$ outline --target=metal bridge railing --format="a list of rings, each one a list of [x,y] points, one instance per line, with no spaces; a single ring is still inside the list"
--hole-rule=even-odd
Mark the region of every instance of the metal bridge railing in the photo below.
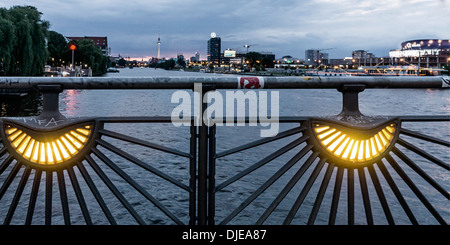
[[[435,177],[426,173],[429,168],[438,169],[439,175],[448,176],[450,168],[446,158],[436,152],[448,151],[450,144],[445,135],[437,138],[416,130],[405,128],[405,124],[416,123],[449,122],[449,115],[400,116],[364,116],[359,110],[358,94],[366,89],[377,88],[448,88],[448,77],[326,77],[224,77],[75,78],[0,77],[0,89],[36,89],[43,93],[43,110],[38,117],[0,118],[0,216],[5,224],[73,224],[161,224],[220,225],[250,222],[254,224],[316,224],[319,218],[327,224],[343,223],[350,224],[403,223],[403,215],[410,224],[421,224],[416,213],[425,211],[439,224],[448,224],[448,211],[441,204],[448,205],[449,193]],[[185,117],[182,122],[189,122],[189,127],[173,127],[171,117],[113,117],[67,118],[59,112],[59,93],[67,89],[195,89],[200,84],[202,97],[210,91],[228,89],[336,89],[343,94],[342,113],[323,117],[281,117],[276,119],[280,125],[286,125],[280,133],[224,150],[217,150],[219,127],[198,123],[196,116]],[[168,145],[143,138],[148,134],[156,133],[155,124],[163,125],[176,133],[177,141]],[[249,164],[249,152],[260,147],[265,147],[267,154],[256,154],[257,161]],[[428,192],[436,192],[444,199],[435,203],[427,197]],[[232,122],[259,122],[260,119],[233,117]],[[236,165],[236,160],[240,164],[232,174],[222,172],[225,166]],[[203,112],[209,104],[199,100]],[[238,188],[233,185],[242,181]]]

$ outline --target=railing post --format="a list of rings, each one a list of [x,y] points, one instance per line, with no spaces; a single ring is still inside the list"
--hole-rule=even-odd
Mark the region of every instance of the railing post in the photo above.
[[[200,98],[201,106],[201,111],[199,121],[199,140],[198,147],[199,145],[198,154],[198,225],[208,225],[208,192],[209,194],[208,185],[208,148],[209,130],[208,125],[204,124],[203,117],[204,113],[207,109],[206,96],[205,96],[207,92],[215,89],[215,86],[210,84],[202,84],[201,94]]]
[[[362,84],[345,84],[340,88],[337,90],[343,94],[343,107],[341,112],[338,116],[362,116],[362,114],[359,110],[359,103],[358,94],[363,91],[364,91],[366,85]]]
[[[59,108],[59,95],[62,91],[61,85],[55,84],[56,85],[51,84],[53,85],[38,85],[37,87],[39,91],[43,94],[43,109],[40,115],[38,116],[41,118],[52,118],[56,120],[61,119],[65,119],[65,117],[60,113]]]
[[[209,132],[209,171],[208,175],[209,182],[208,189],[209,187],[208,196],[208,224],[210,225],[214,225],[215,209],[215,171],[216,167],[215,163],[216,145],[216,140],[215,136],[216,132],[216,126],[215,124],[210,127]]]
[[[191,120],[190,133],[190,156],[191,154],[190,163],[190,195],[189,206],[189,217],[190,215],[189,225],[194,225],[196,221],[196,185],[197,177],[196,179],[197,169],[196,161],[197,157],[197,129],[194,123],[194,120]]]

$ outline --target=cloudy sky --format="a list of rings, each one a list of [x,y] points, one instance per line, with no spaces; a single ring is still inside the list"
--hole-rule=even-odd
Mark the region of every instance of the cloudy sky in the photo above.
[[[51,0],[0,0],[0,7],[8,8],[14,5],[33,5],[43,14],[43,18],[51,23],[51,29],[67,36],[107,36],[113,55],[121,55],[125,57],[149,57],[157,55],[157,40],[159,31],[161,38],[161,57],[173,57],[179,52],[190,58],[197,50],[202,58],[206,58],[206,45],[212,31],[222,38],[222,49],[228,48],[244,50],[243,44],[252,45],[249,50],[272,52],[279,58],[286,55],[304,59],[305,48],[326,49],[331,58],[340,58],[351,55],[351,50],[364,49],[378,56],[387,56],[389,49],[400,48],[400,43],[407,40],[427,38],[450,39],[450,0],[285,0],[281,1],[273,0],[98,0],[73,0],[69,1]]]

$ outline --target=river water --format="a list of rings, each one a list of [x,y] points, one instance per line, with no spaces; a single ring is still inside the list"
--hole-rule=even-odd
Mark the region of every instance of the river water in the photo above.
[[[66,117],[95,117],[170,116],[172,112],[179,104],[170,102],[175,90],[67,90],[60,94],[60,110]],[[360,111],[366,115],[450,115],[450,91],[437,89],[368,89],[360,94]],[[219,223],[225,218],[301,149],[306,145],[302,144],[216,193],[216,222]],[[341,111],[342,95],[335,90],[279,90],[279,116],[324,116],[337,114]],[[188,193],[104,149],[99,148],[109,157],[152,194],[184,223],[188,222]],[[189,153],[189,127],[175,127],[169,123],[163,124],[117,124],[105,125],[107,129]],[[185,184],[189,184],[189,161],[184,158],[119,141],[114,139],[106,139],[111,143]],[[294,140],[296,136],[291,136],[284,139],[222,158],[216,160],[216,183],[219,184]],[[252,224],[256,221],[299,168],[309,155],[306,155],[233,219],[229,224]],[[170,220],[117,175],[98,159],[93,157],[100,166],[111,173],[111,179],[148,224],[173,224]],[[260,126],[228,127],[217,127],[217,153],[259,139]],[[444,197],[412,170],[403,164],[405,170],[436,209],[446,221],[450,221],[450,206],[448,200]],[[436,220],[391,167],[387,166],[420,224],[435,224]],[[281,224],[298,196],[314,167],[315,162],[280,203],[265,224]],[[107,73],[111,77],[174,76],[233,76],[225,75],[144,68],[120,69],[120,73]],[[446,190],[450,190],[450,175],[448,171],[408,151],[411,159]],[[430,123],[404,123],[403,127],[443,139],[450,140],[450,124],[446,122],[432,122]],[[112,203],[110,207],[118,223],[131,224],[135,222],[131,215],[124,209],[98,177],[92,176],[105,198]],[[24,99],[19,103],[2,103],[2,116],[20,116],[37,114],[41,104]],[[291,224],[305,224],[313,205],[326,168],[324,167]],[[411,223],[384,179],[380,173],[379,177],[396,223],[401,224]],[[432,154],[446,163],[450,162],[450,156],[448,148],[407,137],[404,138],[410,142]],[[317,219],[315,224],[327,224],[336,173],[335,169],[330,181]],[[366,171],[372,205],[371,206],[376,225],[387,223],[376,192]],[[365,224],[366,220],[359,187],[356,183],[355,190],[355,224]],[[94,224],[107,222],[91,193],[86,191],[85,199],[93,201],[88,203]],[[344,177],[336,224],[346,224],[346,182]],[[83,224],[84,220],[74,194],[68,192],[73,223]],[[43,222],[43,191],[46,187],[41,183],[34,223],[39,224]],[[53,223],[63,223],[58,192],[54,186],[54,200]],[[14,191],[8,191],[0,202],[0,218],[8,209],[4,208],[14,195]],[[295,124],[282,124],[279,132],[296,126]],[[25,187],[23,200],[30,194],[31,183]],[[24,216],[18,212],[13,221],[20,223]],[[26,213],[27,202],[22,201],[18,208],[23,208],[22,213]],[[0,178],[1,183],[6,177],[7,170]],[[87,188],[81,177],[82,188]],[[86,163],[89,173],[94,172]],[[67,177],[66,183],[70,184]]]

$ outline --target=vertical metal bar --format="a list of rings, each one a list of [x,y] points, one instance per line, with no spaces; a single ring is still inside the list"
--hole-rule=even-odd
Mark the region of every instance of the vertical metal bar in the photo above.
[[[348,202],[347,207],[348,225],[354,225],[354,170],[353,168],[349,168],[348,170],[347,168],[347,196]]]
[[[190,181],[189,188],[190,186],[189,203],[190,203],[189,208],[189,217],[190,215],[189,225],[194,225],[196,221],[196,175],[197,171],[196,167],[197,161],[196,163],[197,151],[197,139],[196,141],[197,135],[197,129],[194,123],[194,120],[191,121],[190,132],[191,135],[190,140],[190,156],[191,154],[190,163]]]
[[[335,223],[336,215],[338,207],[339,202],[340,194],[342,183],[344,168],[338,166],[333,194],[333,196],[330,214],[329,219],[329,225],[334,225]]]
[[[449,193],[424,171],[408,157],[396,147],[393,147],[392,151],[405,163],[419,175],[425,180],[439,192],[448,199],[450,198],[450,197]]]
[[[447,223],[446,222],[436,210],[417,187],[414,183],[403,170],[393,158],[388,154],[387,153],[386,158],[391,165],[403,180],[410,188],[416,195],[419,199],[425,206],[441,225],[447,225]]]
[[[70,214],[69,210],[68,201],[67,195],[65,182],[63,170],[58,170],[57,173],[58,182],[60,195],[63,212],[64,219],[65,225],[70,225],[71,223],[70,218]]]
[[[90,155],[86,155],[86,159],[89,164],[94,170],[96,173],[116,197],[129,212],[139,224],[143,225],[147,224],[145,222],[121,193],[116,187],[113,183],[102,170],[99,166],[92,158]]]
[[[321,158],[320,160],[311,174],[305,185],[299,195],[288,214],[283,224],[286,225],[290,224],[295,216],[298,210],[302,204],[307,195],[309,191],[316,179],[324,165],[326,160],[326,158]]]
[[[361,189],[363,200],[366,216],[368,226],[369,225],[373,225],[373,219],[371,209],[369,193],[366,180],[364,168],[358,168],[358,174],[360,182]]]
[[[115,220],[107,206],[100,193],[93,181],[89,175],[82,162],[78,162],[77,166],[83,177],[88,185],[90,189],[106,216],[111,225],[117,225],[116,221]]]
[[[334,164],[328,162],[328,166],[322,182],[318,193],[312,210],[307,224],[309,225],[313,225],[316,218],[322,202],[325,193],[331,176],[334,169]]]
[[[36,201],[40,185],[41,178],[42,174],[42,171],[40,170],[36,170],[34,178],[34,180],[31,192],[30,197],[27,214],[26,218],[25,225],[31,225],[32,220],[34,212]]]
[[[22,194],[28,179],[31,172],[31,168],[30,167],[26,167],[20,181],[15,193],[15,194],[11,203],[8,211],[4,221],[4,225],[9,225],[13,217],[15,211],[19,202],[20,198]]]
[[[247,198],[229,215],[219,224],[222,225],[227,223],[238,214],[252,202],[258,197],[287,171],[291,168],[312,149],[313,146],[307,145],[295,155],[285,164],[266,181],[255,191]]]
[[[200,123],[199,128],[199,144],[198,167],[198,225],[207,225],[207,219],[208,203],[207,194],[208,188],[207,183],[208,163],[207,165],[208,157],[208,126],[203,122],[203,118],[202,116],[207,107],[207,103],[204,103],[203,97],[206,93],[203,88],[204,85],[202,83],[202,90],[200,96],[200,101],[201,109],[200,118],[198,119]]]
[[[84,198],[78,181],[74,172],[74,170],[72,167],[67,169],[68,174],[72,184],[77,198],[84,218],[87,225],[91,225],[93,224]]]
[[[261,216],[255,224],[257,225],[261,225],[269,216],[295,185],[298,181],[308,169],[314,161],[318,156],[320,152],[314,151],[316,152],[313,152],[287,184]]]
[[[216,142],[216,125],[214,125],[210,127],[209,132],[209,165],[208,182],[209,180],[208,189],[209,187],[208,196],[208,224],[210,225],[214,225],[215,209],[215,168],[216,168],[215,164]]]
[[[6,192],[10,185],[13,181],[15,177],[19,171],[22,165],[18,163],[13,167],[13,168],[0,188],[0,198],[1,200],[3,196]]]
[[[389,208],[389,206],[387,202],[381,186],[380,182],[373,166],[371,165],[367,167],[369,172],[376,191],[388,222],[390,225],[394,225],[395,223]]]
[[[384,177],[390,186],[391,190],[393,191],[401,205],[403,209],[409,218],[412,224],[414,225],[418,225],[418,223],[414,215],[403,197],[401,193],[387,169],[383,163],[384,162],[379,161],[377,164]]]
[[[45,204],[45,225],[51,225],[52,207],[52,196],[53,176],[53,171],[46,171],[46,185]]]

